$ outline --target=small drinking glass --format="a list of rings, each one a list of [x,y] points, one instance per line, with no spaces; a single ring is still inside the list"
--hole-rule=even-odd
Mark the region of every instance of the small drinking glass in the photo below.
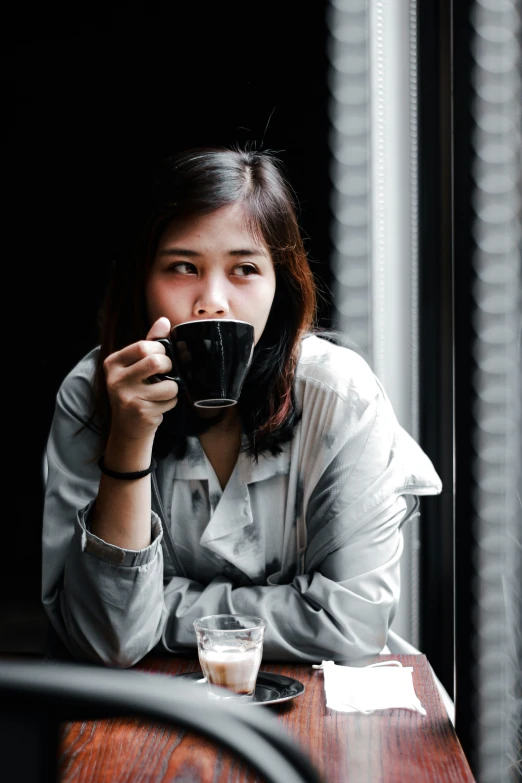
[[[233,698],[249,701],[253,700],[258,673],[261,662],[266,621],[260,617],[225,614],[202,617],[193,622],[196,631],[199,661],[206,680],[209,697],[219,699]]]

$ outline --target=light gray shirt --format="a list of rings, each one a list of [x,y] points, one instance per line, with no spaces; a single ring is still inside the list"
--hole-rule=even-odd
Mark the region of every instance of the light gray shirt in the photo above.
[[[257,463],[247,454],[245,438],[236,466],[223,491],[196,435],[189,438],[186,456],[178,461],[171,455],[159,461],[152,479],[153,501],[151,513],[152,544],[142,551],[128,551],[104,542],[89,532],[89,513],[97,494],[100,475],[96,460],[100,437],[95,424],[80,429],[91,410],[93,373],[98,349],[91,351],[66,377],[59,390],[47,448],[48,474],[44,509],[42,599],[53,626],[74,656],[115,666],[130,667],[156,646],[175,652],[195,647],[194,618],[215,613],[253,614],[267,619],[264,658],[345,661],[384,650],[400,594],[399,564],[403,546],[401,526],[417,496],[440,493],[442,484],[428,456],[398,423],[384,389],[365,361],[357,353],[311,334],[302,341],[295,383],[296,401],[303,414],[293,438],[277,457],[261,456]]]

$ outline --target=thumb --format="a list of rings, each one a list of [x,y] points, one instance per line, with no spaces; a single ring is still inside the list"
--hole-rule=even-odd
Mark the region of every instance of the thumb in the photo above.
[[[170,321],[165,317],[159,317],[152,325],[147,334],[146,339],[167,338],[170,336]]]

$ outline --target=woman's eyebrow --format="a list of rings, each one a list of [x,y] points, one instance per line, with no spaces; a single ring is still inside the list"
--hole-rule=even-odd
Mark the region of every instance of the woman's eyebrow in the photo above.
[[[190,249],[173,247],[168,247],[170,248],[165,248],[159,251],[159,256],[170,256],[172,255],[188,257],[197,257],[202,255],[196,251]]]
[[[266,252],[259,248],[243,248],[241,249],[231,250],[228,254],[232,256],[267,256]]]
[[[199,257],[203,254],[191,249],[178,247],[168,247],[159,251],[159,256],[180,256],[190,258]],[[267,253],[260,248],[240,248],[228,251],[228,255],[235,257],[250,257],[261,256],[266,257]]]

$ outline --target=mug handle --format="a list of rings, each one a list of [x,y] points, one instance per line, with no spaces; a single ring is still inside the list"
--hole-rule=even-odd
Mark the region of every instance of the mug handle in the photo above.
[[[159,382],[163,380],[172,380],[176,382],[180,388],[184,388],[184,384],[181,378],[175,375],[163,374],[158,373],[150,377],[153,382]],[[171,360],[174,367],[174,360],[172,351],[172,347],[169,339],[165,338],[153,338],[158,342],[162,344],[165,348],[167,354]]]

